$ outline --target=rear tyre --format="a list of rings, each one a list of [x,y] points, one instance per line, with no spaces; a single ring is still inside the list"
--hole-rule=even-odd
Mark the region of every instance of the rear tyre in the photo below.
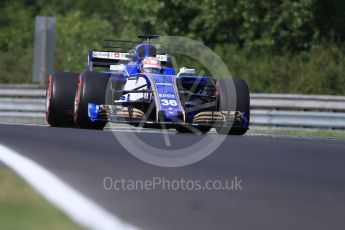
[[[73,113],[74,105],[74,100],[75,92],[77,84],[78,73],[62,72],[56,72],[49,76],[48,81],[48,86],[46,92],[46,119],[49,125],[56,127],[74,127]]]
[[[90,121],[88,114],[88,103],[94,103],[99,105],[101,104],[105,104],[106,90],[108,82],[109,76],[110,75],[98,72],[93,72],[87,71],[80,74],[78,78],[78,82],[77,89],[75,93],[74,107],[74,111],[73,116],[76,127],[88,129],[98,129],[100,130],[104,128],[107,122],[108,121]]]
[[[250,115],[250,99],[248,85],[244,80],[240,79],[224,78],[226,79],[221,79],[217,82],[218,96],[218,105],[219,111],[234,111],[234,110],[242,112],[245,118],[246,122],[242,127],[234,126],[229,130],[223,127],[216,127],[216,131],[221,134],[236,135],[244,135],[247,131],[249,127]],[[234,86],[236,95],[236,101],[232,98],[235,98],[234,92],[229,92],[229,90],[233,88],[232,85]]]

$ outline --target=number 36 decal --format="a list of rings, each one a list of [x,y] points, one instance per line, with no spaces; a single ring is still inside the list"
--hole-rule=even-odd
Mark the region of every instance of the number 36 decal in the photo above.
[[[175,100],[161,99],[161,105],[166,106],[170,106],[168,105],[173,106],[177,106],[177,101]]]

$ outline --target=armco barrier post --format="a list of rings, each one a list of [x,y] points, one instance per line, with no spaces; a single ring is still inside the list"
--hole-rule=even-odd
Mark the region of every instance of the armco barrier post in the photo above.
[[[35,20],[35,42],[34,53],[33,76],[33,82],[39,82],[40,86],[44,87],[49,73],[53,72],[54,62],[55,42],[56,18],[54,17],[37,16]]]

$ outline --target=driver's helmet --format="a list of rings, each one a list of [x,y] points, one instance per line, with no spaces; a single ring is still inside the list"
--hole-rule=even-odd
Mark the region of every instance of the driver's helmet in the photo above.
[[[157,74],[161,74],[162,72],[162,65],[160,61],[155,57],[146,57],[142,62],[141,69],[140,69],[142,73],[148,73]]]

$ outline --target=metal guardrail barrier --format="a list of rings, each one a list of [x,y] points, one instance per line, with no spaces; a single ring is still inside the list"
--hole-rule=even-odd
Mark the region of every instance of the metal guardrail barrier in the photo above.
[[[271,126],[277,126],[300,127],[312,127],[335,128],[345,128],[345,113],[320,112],[314,112],[292,111],[285,111],[263,110],[251,110],[251,123],[256,125]]]
[[[345,96],[304,95],[282,94],[261,94],[253,93],[251,96],[251,125],[268,126],[305,127],[341,128],[345,128]],[[0,121],[5,122],[36,123],[45,123],[45,90],[39,88],[35,85],[0,85]]]
[[[45,117],[45,89],[40,89],[38,85],[34,84],[7,84],[5,85],[0,85],[0,122],[24,123],[37,124],[46,124]]]
[[[261,107],[259,108],[278,109],[287,109],[306,110],[345,111],[345,96],[335,96],[313,95],[305,95],[283,94],[256,94],[252,93],[251,96],[251,104],[256,108]]]

